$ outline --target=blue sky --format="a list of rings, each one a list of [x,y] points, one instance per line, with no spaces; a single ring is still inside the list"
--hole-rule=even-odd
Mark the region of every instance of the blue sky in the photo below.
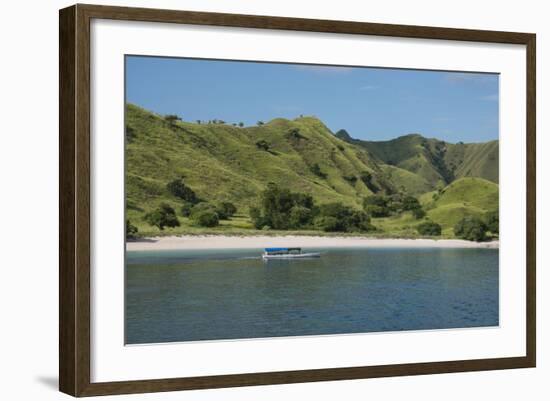
[[[490,74],[409,70],[354,67],[331,67],[327,66],[149,57],[126,56],[126,100],[160,114],[177,114],[187,121],[219,119],[232,123],[241,121],[249,125],[279,117],[292,119],[300,115],[313,115],[319,118],[334,132],[343,128],[354,138],[369,140],[386,140],[410,133],[418,133],[452,142],[481,142],[498,138],[498,74]]]

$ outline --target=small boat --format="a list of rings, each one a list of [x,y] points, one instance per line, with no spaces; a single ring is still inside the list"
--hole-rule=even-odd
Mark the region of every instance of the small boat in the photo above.
[[[273,259],[290,259],[311,258],[315,258],[320,257],[320,253],[302,253],[302,249],[294,247],[295,248],[265,248],[265,252],[261,255],[264,260]]]

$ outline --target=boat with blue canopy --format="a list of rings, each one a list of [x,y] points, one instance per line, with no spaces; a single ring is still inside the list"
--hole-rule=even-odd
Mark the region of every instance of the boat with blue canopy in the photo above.
[[[297,247],[290,248],[265,248],[261,258],[266,259],[290,259],[311,258],[315,258],[320,257],[320,253],[303,253],[301,248]]]

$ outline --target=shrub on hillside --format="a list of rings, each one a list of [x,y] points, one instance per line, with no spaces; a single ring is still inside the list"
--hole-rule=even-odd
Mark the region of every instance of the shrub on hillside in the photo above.
[[[498,234],[499,232],[499,214],[498,209],[497,211],[489,212],[486,216],[485,218],[487,227],[490,232],[494,234]]]
[[[426,212],[421,208],[420,207],[412,210],[412,215],[413,213],[414,218],[418,220],[423,218],[426,216]]]
[[[270,147],[269,143],[267,141],[263,140],[260,140],[255,143],[255,144],[258,149],[266,151],[269,151]]]
[[[203,227],[214,227],[219,225],[219,217],[217,213],[211,210],[200,210],[202,211],[195,212],[191,214],[191,220],[196,224]]]
[[[345,180],[352,185],[356,185],[355,184],[357,181],[357,177],[353,175],[344,175],[343,178]]]
[[[454,228],[454,232],[456,236],[464,239],[477,242],[482,241],[486,239],[487,225],[480,219],[476,217],[469,216],[464,218],[457,223]]]
[[[129,219],[127,219],[126,222],[126,237],[127,239],[131,239],[135,238],[138,232],[138,228],[136,226],[132,225]]]
[[[418,199],[412,196],[408,195],[407,195],[403,197],[402,202],[401,200],[403,210],[408,211],[418,209],[421,207],[419,202]]]
[[[430,222],[425,222],[417,226],[417,230],[419,234],[424,235],[433,236],[437,236],[441,235],[441,227],[439,224],[429,221]]]
[[[182,178],[178,178],[169,182],[166,186],[167,190],[174,196],[187,202],[194,204],[198,202],[198,199],[194,191],[184,183]]]
[[[391,209],[387,206],[390,200],[387,196],[381,195],[372,195],[364,199],[363,204],[363,208],[365,212],[369,215],[373,217],[386,217],[390,215]]]
[[[319,216],[315,219],[314,224],[316,228],[326,232],[333,232],[344,231],[340,222],[337,218],[329,216]]]
[[[168,122],[169,125],[173,126],[175,125],[177,121],[181,121],[181,118],[177,115],[173,114],[169,114],[164,116],[165,121]]]
[[[135,138],[135,131],[131,126],[127,125],[126,126],[126,139],[128,143],[133,142],[133,141]]]
[[[218,206],[217,208],[217,212],[221,220],[222,219],[227,219],[231,217],[236,213],[237,209],[235,205],[233,203],[229,202],[221,202]]]
[[[373,178],[371,173],[367,171],[363,171],[360,175],[360,179],[365,185],[369,190],[376,194],[376,193],[380,191],[380,189],[372,180]]]
[[[174,209],[170,205],[163,203],[156,209],[148,213],[144,216],[144,220],[149,224],[157,227],[161,230],[164,230],[165,227],[176,227],[180,225],[179,220],[178,220]]]
[[[325,179],[327,178],[327,174],[322,171],[318,163],[314,163],[310,168],[310,171],[315,175],[321,178]]]
[[[369,231],[375,228],[370,223],[370,218],[368,214],[337,202],[326,204],[319,206],[319,217],[317,218],[315,223],[317,227],[322,229],[325,231],[352,232]]]
[[[184,202],[180,209],[181,213],[181,215],[185,217],[189,217],[191,214],[192,209],[194,205],[193,204],[188,202]]]
[[[312,218],[312,212],[309,208],[299,205],[295,205],[290,209],[289,218],[289,228],[301,228],[307,225],[311,222]]]

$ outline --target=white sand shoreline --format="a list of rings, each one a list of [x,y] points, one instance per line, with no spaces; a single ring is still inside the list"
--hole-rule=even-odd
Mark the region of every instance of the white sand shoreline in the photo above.
[[[203,236],[173,236],[146,238],[127,242],[126,247],[128,251],[184,250],[219,249],[258,249],[270,247],[334,248],[338,247],[397,248],[489,248],[498,249],[499,241],[484,242],[480,243],[454,239],[443,239],[439,240],[427,239],[391,239],[360,237],[351,237],[297,236],[290,235],[286,236],[237,236],[205,235]]]

